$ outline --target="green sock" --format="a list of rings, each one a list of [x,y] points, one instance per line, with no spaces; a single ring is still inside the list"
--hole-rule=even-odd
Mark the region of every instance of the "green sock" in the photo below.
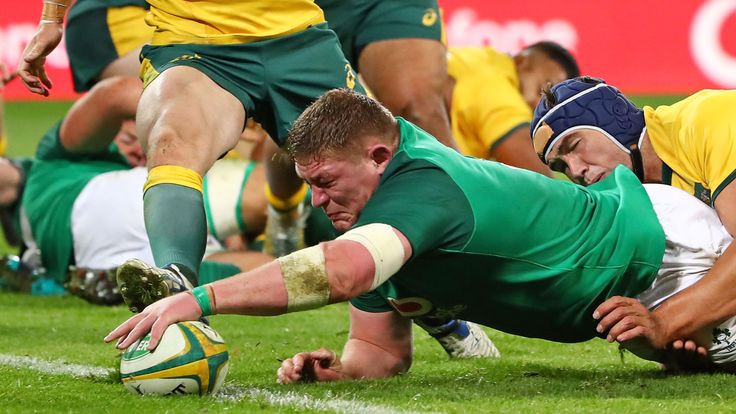
[[[187,278],[196,286],[199,266],[204,254],[207,234],[206,221],[203,198],[201,192],[188,187],[166,183],[150,187],[144,194],[144,215],[146,227],[156,266],[160,267],[170,264],[176,264]]]
[[[241,273],[241,269],[233,264],[210,261],[203,261],[200,267],[199,280],[199,284],[202,285],[213,282]]]

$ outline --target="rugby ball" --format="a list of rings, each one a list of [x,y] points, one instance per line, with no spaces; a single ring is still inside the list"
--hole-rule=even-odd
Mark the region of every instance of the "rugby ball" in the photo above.
[[[170,325],[164,333],[157,347],[152,352],[146,349],[150,339],[150,333],[132,344],[122,355],[120,369],[122,382],[127,390],[135,394],[154,394],[161,395],[194,394],[204,395],[214,393],[220,388],[227,374],[229,357],[225,342],[217,332],[207,325],[198,321],[188,321]]]

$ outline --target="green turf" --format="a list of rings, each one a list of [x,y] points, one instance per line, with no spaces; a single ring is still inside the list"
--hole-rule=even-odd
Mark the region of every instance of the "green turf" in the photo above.
[[[500,361],[449,361],[438,345],[423,332],[415,332],[415,362],[409,374],[387,380],[281,386],[274,382],[279,361],[297,352],[326,346],[339,349],[347,336],[346,305],[336,305],[322,310],[271,318],[219,316],[213,318],[213,325],[230,345],[232,367],[226,383],[228,387],[254,387],[283,395],[289,391],[323,400],[353,400],[403,411],[462,413],[555,413],[559,412],[602,413],[652,413],[733,412],[736,377],[723,375],[667,376],[660,372],[657,365],[626,355],[622,360],[616,347],[599,340],[569,345],[522,338],[489,331],[504,355]],[[105,333],[130,315],[123,307],[97,307],[72,297],[46,298],[0,293],[0,354],[33,357],[41,359],[114,368],[117,363],[117,351],[100,341]],[[0,413],[38,412],[202,413],[236,412],[241,413],[318,412],[274,405],[263,398],[244,398],[237,402],[224,402],[209,398],[186,397],[166,398],[142,398],[127,393],[119,383],[106,379],[48,375],[31,370],[0,365],[4,385],[0,389]],[[40,136],[63,115],[70,103],[7,103],[6,111],[10,156],[31,155]],[[658,105],[672,102],[679,97],[646,97],[635,99],[638,105]]]
[[[275,372],[281,360],[301,351],[316,349],[323,346],[340,350],[347,334],[346,305],[340,304],[319,310],[277,317],[215,316],[212,326],[221,333],[230,347],[231,367],[226,384],[229,389],[253,387],[280,394],[290,391],[317,399],[353,400],[403,411],[460,413],[517,412],[551,413],[564,412],[645,413],[731,412],[736,401],[731,391],[736,385],[736,377],[724,375],[670,376],[663,375],[656,364],[639,360],[628,354],[622,360],[616,347],[599,339],[579,344],[560,344],[517,337],[488,330],[503,354],[502,360],[450,361],[435,341],[420,331],[415,331],[415,354],[413,366],[409,374],[386,380],[361,381],[283,386],[275,383]],[[36,357],[40,359],[112,368],[117,365],[117,351],[100,340],[107,332],[130,315],[123,307],[95,307],[75,298],[41,298],[0,292],[0,301],[3,305],[0,315],[0,354]],[[121,384],[106,378],[73,378],[0,365],[4,386],[0,388],[0,412],[172,412],[318,412],[276,406],[260,398],[245,398],[238,402],[227,403],[210,398],[140,397],[127,393]]]

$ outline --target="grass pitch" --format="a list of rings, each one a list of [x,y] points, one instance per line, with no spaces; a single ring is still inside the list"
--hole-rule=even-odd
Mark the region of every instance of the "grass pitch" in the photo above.
[[[4,380],[0,392],[0,413],[101,413],[213,413],[217,412],[258,413],[360,412],[367,413],[555,413],[559,412],[652,413],[733,412],[736,401],[732,391],[736,386],[736,377],[727,375],[666,376],[653,364],[627,354],[622,357],[615,346],[598,339],[580,344],[558,344],[488,331],[503,355],[501,360],[450,361],[436,342],[420,330],[415,330],[415,360],[409,374],[385,380],[281,386],[274,381],[279,361],[298,352],[326,346],[340,351],[347,336],[347,306],[342,304],[304,313],[269,318],[218,316],[212,318],[213,327],[221,333],[229,345],[231,367],[222,396],[213,397],[140,397],[128,393],[114,376],[120,352],[101,341],[104,335],[131,314],[123,307],[98,307],[72,297],[46,298],[0,292],[0,374]],[[6,104],[9,156],[32,155],[39,137],[70,107],[67,102],[21,103]],[[638,104],[658,105],[675,101],[674,96],[637,99]],[[83,372],[96,368],[97,375]]]
[[[9,413],[28,412],[126,412],[264,412],[366,412],[460,413],[573,412],[647,413],[732,412],[735,401],[732,391],[736,385],[736,377],[727,375],[667,376],[654,364],[627,354],[622,358],[616,346],[599,339],[578,344],[558,344],[488,331],[503,354],[500,360],[449,360],[438,344],[421,330],[415,330],[415,360],[410,373],[392,379],[294,385],[276,385],[275,374],[281,360],[299,352],[324,346],[340,350],[347,336],[347,305],[340,304],[314,311],[277,317],[215,316],[211,323],[229,345],[231,369],[220,397],[141,397],[130,394],[111,376],[100,375],[75,377],[70,374],[54,374],[41,370],[32,362],[19,367],[7,363],[8,356],[30,357],[64,366],[61,362],[114,370],[118,363],[118,351],[102,342],[102,337],[131,314],[123,307],[98,307],[72,297],[43,298],[16,294],[0,293],[0,373],[4,379],[0,394],[0,411]]]

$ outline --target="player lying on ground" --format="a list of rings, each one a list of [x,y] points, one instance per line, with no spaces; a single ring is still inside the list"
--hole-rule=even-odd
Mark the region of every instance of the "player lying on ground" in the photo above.
[[[703,90],[673,105],[639,109],[618,90],[598,79],[584,77],[563,82],[546,91],[545,96],[536,109],[532,127],[535,147],[543,161],[583,185],[590,185],[610,175],[617,165],[623,165],[634,171],[642,182],[667,184],[684,190],[715,209],[720,220],[732,237],[736,234],[736,119],[733,114],[736,107],[736,90]],[[696,338],[699,326],[718,324],[736,313],[736,288],[733,282],[736,271],[736,246],[730,246],[701,282],[659,307],[651,303],[640,303],[631,299],[616,298],[601,308],[601,330],[610,330],[610,339],[626,340],[641,336],[656,347],[661,347],[671,338]],[[697,337],[700,346],[705,347],[712,341],[708,338]],[[689,342],[688,347],[692,350],[696,345]]]
[[[321,97],[300,116],[289,135],[287,149],[296,162],[299,174],[312,186],[312,204],[324,209],[336,228],[347,232],[335,240],[293,253],[252,271],[158,301],[116,328],[104,338],[123,349],[151,330],[149,349],[155,348],[165,328],[172,323],[216,313],[271,315],[310,309],[337,302],[350,301],[351,330],[341,358],[329,351],[301,354],[283,363],[278,376],[283,383],[307,378],[309,373],[319,380],[391,376],[408,370],[412,359],[411,317],[457,317],[515,334],[564,342],[576,342],[607,334],[597,332],[593,313],[604,300],[616,295],[664,300],[677,289],[658,289],[701,276],[731,240],[711,211],[679,190],[659,185],[645,190],[632,172],[620,167],[606,179],[588,188],[548,178],[539,174],[460,155],[406,121],[395,118],[376,101],[347,90],[334,90]],[[712,346],[710,359],[729,370],[736,354],[726,346]],[[663,361],[663,350],[635,348],[640,355]],[[710,228],[699,237],[691,229]]]
[[[131,255],[153,259],[143,221],[143,206],[139,191],[146,179],[146,167],[133,168],[111,143],[114,139],[125,142],[136,141],[134,115],[143,84],[137,78],[121,78],[103,80],[89,93],[75,103],[62,121],[53,127],[40,141],[35,159],[4,160],[0,165],[0,202],[3,212],[11,220],[3,223],[6,237],[10,240],[22,238],[13,236],[22,233],[24,264],[34,255],[39,255],[48,280],[37,285],[40,293],[63,292],[63,285],[69,281],[69,265],[100,271],[117,267]],[[263,228],[266,204],[262,189],[266,178],[262,166],[242,161],[234,162],[223,159],[207,176],[207,211],[212,234],[223,238],[250,229],[259,235]],[[208,261],[203,263],[201,280],[205,281],[255,267],[269,260],[269,256],[254,252],[233,254],[225,252],[217,253],[219,243],[213,241]],[[108,301],[108,292],[99,292],[103,297],[86,297],[93,301]]]
[[[448,64],[450,79],[445,96],[445,103],[449,111],[454,136],[459,148],[464,154],[498,161],[506,164],[552,176],[549,168],[539,161],[532,146],[528,127],[531,122],[534,108],[539,101],[541,88],[549,83],[554,84],[566,79],[579,76],[579,69],[573,56],[564,48],[554,42],[539,42],[527,47],[515,56],[510,56],[488,47],[451,48],[448,54]]]

